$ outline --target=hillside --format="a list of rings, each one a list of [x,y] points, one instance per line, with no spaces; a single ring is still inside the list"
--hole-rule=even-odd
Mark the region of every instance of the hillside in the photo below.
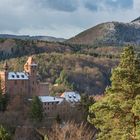
[[[0,60],[2,60],[12,58],[19,57],[27,55],[37,54],[46,52],[49,53],[55,52],[60,53],[75,53],[89,55],[97,57],[98,56],[115,57],[113,56],[117,57],[119,52],[120,52],[120,48],[113,47],[109,46],[111,47],[96,48],[98,47],[95,48],[91,46],[81,45],[68,44],[57,42],[52,42],[36,40],[30,40],[12,39],[0,39]]]
[[[29,55],[41,53],[46,52],[50,53],[51,52],[55,52],[64,53],[65,51],[69,52],[70,51],[70,47],[66,45],[60,44],[62,43],[52,42],[36,40],[29,40],[13,39],[0,39],[0,60],[11,58],[24,56],[25,55]]]
[[[129,23],[111,22],[103,23],[89,29],[77,35],[66,41],[68,43],[77,44],[94,45],[98,46],[99,45],[113,45],[118,46],[127,44],[140,45],[140,18],[138,18],[133,21]]]

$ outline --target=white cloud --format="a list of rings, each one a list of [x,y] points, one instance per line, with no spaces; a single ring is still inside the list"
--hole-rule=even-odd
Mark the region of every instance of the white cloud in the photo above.
[[[138,10],[140,13],[140,0],[134,0],[134,9]]]
[[[106,5],[102,2],[106,0],[102,0],[99,2],[98,0],[94,0],[95,1],[97,2],[97,6],[99,5],[105,8],[98,10],[89,10],[85,5],[86,2],[91,2],[88,4],[93,4],[93,0],[74,0],[70,0],[68,4],[68,1],[69,0],[57,0],[1,0],[0,5],[0,18],[1,16],[0,25],[0,33],[26,34],[33,35],[50,35],[58,37],[63,37],[68,38],[75,35],[80,32],[99,23],[109,21],[121,21],[128,22],[138,17],[140,12],[140,1],[138,0],[134,0],[134,4],[133,7],[129,8],[120,8],[111,10],[111,5],[109,5],[110,7],[106,7]],[[49,4],[48,1],[53,1]],[[67,2],[67,4],[66,5],[65,1]],[[111,0],[107,0],[105,1],[109,1]],[[76,3],[73,2],[76,1]],[[59,2],[61,1],[62,3]]]

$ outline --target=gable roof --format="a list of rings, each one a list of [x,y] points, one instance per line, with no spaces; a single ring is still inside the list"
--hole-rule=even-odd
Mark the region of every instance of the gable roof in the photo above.
[[[65,92],[59,97],[62,97],[66,99],[66,101],[70,102],[71,103],[75,103],[79,102],[81,98],[80,94],[76,93],[78,92],[70,91],[72,92]]]

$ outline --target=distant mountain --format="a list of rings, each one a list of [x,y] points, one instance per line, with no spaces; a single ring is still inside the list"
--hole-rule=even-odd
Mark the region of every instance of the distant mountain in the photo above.
[[[63,38],[57,38],[49,36],[36,36],[22,35],[14,35],[4,34],[0,34],[0,38],[5,39],[5,38],[10,39],[15,39],[30,40],[39,40],[53,42],[63,42],[66,40]]]
[[[123,45],[127,44],[140,45],[140,17],[136,19],[129,23],[111,22],[103,23],[89,29],[79,34],[74,37],[73,37],[66,41],[68,43],[77,44],[94,45]]]

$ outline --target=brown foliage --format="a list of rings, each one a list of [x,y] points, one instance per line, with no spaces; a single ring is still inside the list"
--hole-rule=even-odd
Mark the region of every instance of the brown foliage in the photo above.
[[[16,127],[17,125],[21,125],[25,123],[28,119],[28,114],[29,108],[27,104],[27,103],[24,102],[24,98],[22,96],[18,95],[17,95],[13,98],[11,98],[7,108],[7,112],[6,110],[5,112],[1,114],[0,118],[0,122],[1,122],[6,125],[12,127]]]
[[[92,130],[86,125],[82,123],[83,124],[77,124],[73,122],[67,122],[66,124],[62,125],[55,124],[52,128],[52,131],[48,133],[48,139],[51,140],[92,140],[94,136],[94,130]]]

